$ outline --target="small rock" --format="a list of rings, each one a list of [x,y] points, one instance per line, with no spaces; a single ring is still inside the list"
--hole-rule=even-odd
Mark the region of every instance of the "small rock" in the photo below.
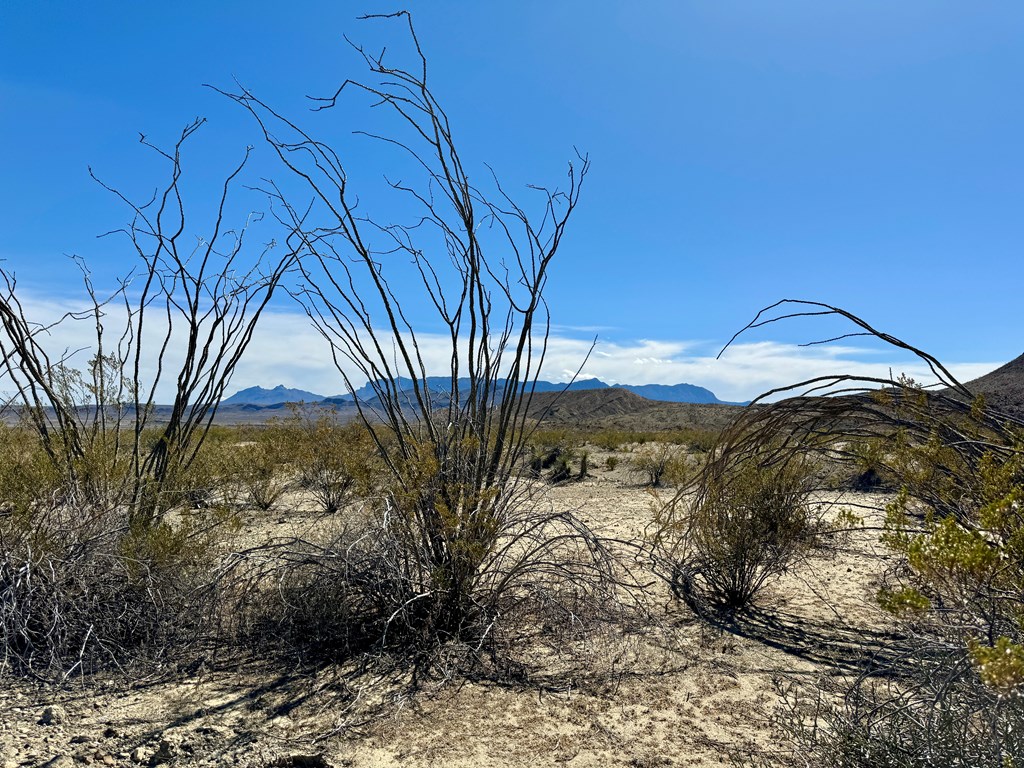
[[[80,734],[73,736],[70,740],[70,744],[83,744],[88,743],[92,741],[91,737],[86,735]]]
[[[63,707],[59,705],[50,705],[45,708],[38,722],[41,725],[59,725],[65,723],[67,719],[67,714]]]
[[[70,757],[66,755],[59,755],[42,764],[42,768],[75,768],[75,761]]]
[[[169,761],[178,755],[179,749],[177,742],[167,739],[162,739],[159,743],[159,747],[150,760],[150,765],[155,765]]]
[[[129,756],[130,760],[135,763],[148,763],[153,754],[151,750],[145,747],[140,746],[132,750]]]
[[[158,748],[150,760],[150,765],[155,765],[173,760],[193,752],[194,747],[186,738],[187,734],[176,731],[169,730],[161,734]]]

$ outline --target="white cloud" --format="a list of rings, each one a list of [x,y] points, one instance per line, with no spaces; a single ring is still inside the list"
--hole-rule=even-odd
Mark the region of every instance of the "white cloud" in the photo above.
[[[884,349],[863,349],[837,345],[808,347],[769,341],[734,344],[727,349],[720,359],[715,358],[719,348],[691,341],[655,341],[644,340],[630,343],[600,342],[601,356],[592,355],[582,371],[582,377],[596,377],[611,383],[644,384],[648,383],[669,384],[684,382],[707,387],[723,400],[748,400],[766,391],[816,377],[844,373],[883,377],[905,373],[923,383],[934,382],[926,365],[915,358],[886,357]],[[994,369],[1002,363],[974,363],[948,364],[950,371],[962,381],[968,381]],[[578,343],[553,338],[549,360],[578,359]]]
[[[596,377],[609,383],[648,384],[675,384],[684,382],[707,387],[723,400],[748,400],[765,391],[811,378],[841,372],[883,377],[905,373],[924,383],[932,380],[925,365],[915,358],[900,358],[889,348],[864,349],[840,345],[805,347],[769,341],[734,344],[717,360],[718,347],[702,341],[645,339],[630,341],[576,339],[565,334],[550,337],[542,377],[554,381]],[[255,384],[268,387],[280,384],[328,395],[344,392],[344,383],[334,365],[329,345],[310,325],[308,318],[300,312],[265,312],[248,352],[237,368],[229,393]],[[56,356],[66,349],[92,348],[95,336],[90,322],[63,323],[47,338],[47,348]],[[419,341],[429,375],[444,374],[450,362],[449,337],[439,334],[420,334]],[[88,307],[23,296],[27,315],[41,323],[51,323],[68,310]],[[967,362],[947,365],[952,374],[967,382],[1001,365],[993,362]],[[106,319],[110,341],[123,321],[123,310],[111,308]],[[158,400],[168,401],[174,376],[165,373],[165,381],[158,393]],[[147,359],[144,374],[152,376],[154,360]],[[75,360],[82,366],[91,353],[83,352]],[[172,348],[170,358],[180,358],[180,351]]]
[[[815,377],[839,372],[884,377],[905,373],[924,383],[932,381],[926,366],[918,360],[885,356],[886,349],[864,349],[838,345],[809,348],[769,341],[733,344],[720,359],[714,359],[719,347],[692,340],[640,340],[628,342],[598,340],[591,350],[593,341],[562,336],[550,337],[542,377],[554,381],[594,377],[613,384],[675,384],[684,382],[707,387],[723,400],[748,400],[767,390]],[[278,383],[333,395],[343,388],[324,341],[309,328],[306,318],[288,314],[267,315],[249,354],[239,369],[234,388],[261,384],[266,387]],[[419,338],[429,374],[445,374],[449,361],[449,340],[445,335],[421,334]],[[966,382],[996,368],[1002,363],[994,362],[948,364],[951,373]]]

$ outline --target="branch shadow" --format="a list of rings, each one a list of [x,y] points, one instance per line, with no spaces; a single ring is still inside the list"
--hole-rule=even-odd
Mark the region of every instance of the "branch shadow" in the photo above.
[[[758,642],[810,663],[825,665],[836,673],[866,677],[904,677],[911,672],[916,650],[910,636],[892,631],[854,625],[844,621],[837,615],[834,620],[822,620],[791,612],[752,605],[739,609],[724,606],[706,598],[695,585],[691,573],[677,573],[672,590],[700,619],[721,631]]]
[[[839,620],[823,621],[784,611],[770,611],[755,606],[739,612],[711,608],[703,617],[719,628],[732,634],[756,641],[808,662],[826,666],[840,674],[874,677],[901,677],[908,673],[913,649],[908,636],[899,633],[852,625]]]

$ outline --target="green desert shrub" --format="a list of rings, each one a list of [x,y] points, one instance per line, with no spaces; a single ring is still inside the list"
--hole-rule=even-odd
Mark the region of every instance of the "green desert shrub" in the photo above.
[[[981,766],[999,768],[1024,764],[1024,420],[990,407],[969,386],[958,382],[936,358],[876,329],[858,317],[831,305],[786,300],[763,310],[748,329],[788,318],[828,315],[852,322],[854,332],[832,337],[869,336],[915,355],[939,382],[927,389],[905,376],[884,379],[844,374],[791,385],[789,391],[810,389],[815,396],[795,395],[743,411],[718,447],[724,457],[750,455],[762,446],[773,446],[778,460],[808,457],[847,462],[857,475],[870,470],[898,492],[888,505],[883,542],[890,548],[889,567],[876,600],[896,621],[901,647],[889,670],[899,676],[887,681],[869,675],[839,682],[810,709],[796,710],[783,730],[796,736],[787,764],[796,765],[895,766]],[[842,396],[817,396],[836,389]]]
[[[60,483],[60,478],[35,433],[29,429],[0,423],[0,514],[11,515],[26,515],[38,501],[56,493]]]
[[[814,544],[820,528],[820,520],[811,501],[811,472],[807,465],[798,462],[776,465],[759,462],[756,456],[724,471],[708,471],[702,479],[695,501],[688,514],[678,523],[681,535],[677,542],[677,566],[682,588],[727,608],[738,609],[748,606],[769,580],[789,568]]]
[[[530,436],[528,445],[527,470],[528,475],[535,478],[543,477],[552,483],[562,483],[574,477],[573,463],[580,454],[580,440],[578,436],[564,429],[544,429],[534,431]]]
[[[220,445],[224,479],[236,489],[234,495],[242,503],[264,511],[271,509],[288,490],[290,483],[290,464],[293,452],[293,442],[287,430],[278,423],[261,428],[249,428],[237,431],[235,444],[225,451],[226,446]]]
[[[779,721],[795,752],[807,760],[786,760],[787,765],[846,765],[855,768],[929,766],[1005,768],[1024,764],[1024,452],[1012,429],[1003,445],[990,433],[984,451],[972,462],[933,441],[890,441],[888,467],[903,467],[902,489],[888,505],[884,542],[900,559],[877,594],[878,603],[899,623],[906,638],[906,667],[899,681],[887,682],[868,677],[834,688],[831,698],[811,698],[803,709],[795,708]],[[925,479],[944,474],[949,467],[959,467],[964,476],[945,478],[941,487],[918,492]],[[971,434],[960,425],[960,436]],[[954,501],[951,488],[959,489]]]
[[[879,600],[899,618],[912,613],[915,623],[935,637],[937,643],[954,643],[971,662],[981,682],[1005,694],[1024,695],[1024,665],[1009,662],[1024,656],[1024,444],[1017,442],[1008,451],[989,451],[982,456],[971,481],[962,483],[957,515],[942,516],[913,496],[906,487],[889,505],[884,541],[905,560],[904,576],[880,592]]]
[[[630,473],[646,485],[656,489],[664,484],[678,484],[685,479],[687,472],[687,456],[677,445],[666,443],[651,443],[636,450],[630,458]]]
[[[712,450],[716,443],[719,437],[719,432],[713,429],[693,428],[678,430],[673,433],[672,441],[688,447],[688,449],[697,453],[706,453]]]
[[[297,470],[300,486],[308,492],[323,512],[330,514],[337,512],[354,498],[367,496],[372,493],[382,468],[377,447],[362,422],[340,424],[334,411],[297,411],[286,423],[293,435],[292,448],[294,464]]]
[[[892,475],[886,470],[885,462],[888,442],[879,438],[850,440],[845,448],[847,463],[851,468],[852,472],[846,484],[854,490],[864,492],[892,489]]]

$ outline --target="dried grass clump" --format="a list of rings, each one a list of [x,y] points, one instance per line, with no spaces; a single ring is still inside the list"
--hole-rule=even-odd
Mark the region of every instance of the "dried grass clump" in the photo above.
[[[1021,765],[1024,760],[1024,699],[1000,697],[978,686],[969,669],[949,656],[938,658],[929,656],[926,648],[919,648],[912,678],[891,684],[866,676],[852,684],[825,680],[814,693],[792,687],[782,691],[782,704],[773,717],[781,739],[757,765],[776,767],[842,766],[846,768],[1005,768]]]

